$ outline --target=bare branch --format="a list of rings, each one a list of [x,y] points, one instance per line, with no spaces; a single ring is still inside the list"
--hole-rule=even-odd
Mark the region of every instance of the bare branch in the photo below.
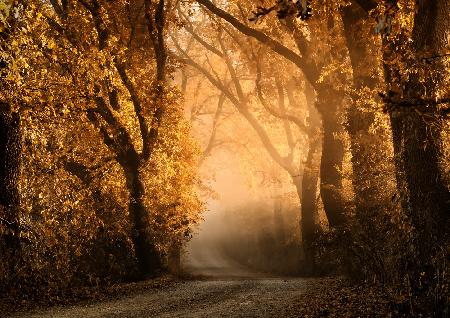
[[[204,6],[214,14],[223,19],[232,25],[243,34],[254,38],[260,42],[267,45],[275,52],[279,54],[299,67],[305,75],[310,83],[314,84],[319,77],[319,73],[315,65],[306,62],[304,58],[279,42],[266,35],[265,33],[247,26],[225,11],[216,6],[209,0],[197,0],[198,3]]]
[[[224,94],[222,93],[219,97],[218,101],[218,105],[214,116],[212,128],[210,137],[208,143],[199,160],[199,164],[201,164],[210,154],[212,150],[216,145],[215,141],[216,141],[217,130],[218,122],[222,112],[224,103],[226,98]]]

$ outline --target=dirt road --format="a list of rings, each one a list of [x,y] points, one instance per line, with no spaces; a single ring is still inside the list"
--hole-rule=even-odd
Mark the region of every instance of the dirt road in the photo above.
[[[39,318],[74,318],[78,317],[86,318],[113,317],[130,318],[163,317],[297,317],[292,310],[292,306],[298,298],[315,281],[302,278],[285,279],[279,278],[258,278],[244,279],[235,277],[233,278],[219,278],[189,281],[181,282],[173,286],[117,300],[82,306],[76,306],[61,308],[56,308],[24,314],[14,317]]]

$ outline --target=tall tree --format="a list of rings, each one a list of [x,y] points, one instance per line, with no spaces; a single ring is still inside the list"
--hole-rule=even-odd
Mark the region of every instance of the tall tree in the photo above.
[[[430,244],[445,240],[449,219],[450,192],[444,181],[440,164],[443,152],[442,123],[446,109],[445,105],[450,102],[448,86],[449,73],[447,65],[449,48],[448,33],[450,29],[450,5],[448,1],[411,1],[402,10],[385,8],[386,12],[378,13],[388,15],[393,19],[392,34],[382,33],[384,72],[387,90],[383,96],[390,119],[395,157],[397,184],[402,193],[401,198],[403,210],[411,220],[416,232],[416,245],[419,258],[424,264],[429,264],[434,250],[430,248]],[[367,10],[377,9],[377,4],[373,1],[356,1]],[[412,18],[413,23],[400,26],[400,20]],[[403,41],[410,36],[411,42]]]
[[[18,248],[20,198],[19,191],[19,179],[20,171],[22,142],[20,124],[20,116],[17,110],[14,109],[3,95],[0,101],[0,235],[4,235],[7,248],[16,249]],[[6,50],[13,40],[17,19],[12,13],[18,9],[17,4],[13,2],[9,3],[5,2],[4,12],[0,12],[0,39],[1,43],[0,51]],[[7,91],[7,85],[5,78],[8,73],[8,69],[12,61],[2,56],[0,59],[0,89]]]
[[[100,133],[104,143],[113,154],[118,164],[122,167],[129,195],[129,210],[130,222],[133,226],[132,237],[141,275],[153,274],[162,264],[152,236],[149,218],[150,213],[144,203],[145,190],[141,171],[150,161],[158,141],[159,130],[168,102],[166,95],[166,67],[167,56],[165,44],[166,16],[167,7],[164,0],[156,2],[144,1],[130,5],[121,2],[114,4],[97,0],[81,1],[51,1],[52,12],[42,9],[48,28],[48,38],[52,39],[52,48],[61,51],[60,62],[65,73],[69,73],[75,90],[84,97],[90,107],[86,109],[87,117]],[[131,104],[138,126],[139,142],[118,114]],[[65,48],[66,44],[80,55],[92,50],[92,60],[88,61],[67,58]],[[76,66],[85,63],[92,63],[90,73],[85,73]],[[143,71],[137,71],[146,61],[154,60],[153,66]],[[78,72],[85,81],[80,84],[74,74]],[[84,22],[78,21],[79,15],[89,18]],[[85,33],[75,32],[79,29],[85,29]],[[142,90],[136,88],[140,84],[144,85]],[[95,80],[95,71],[100,78]]]
[[[317,94],[316,107],[322,118],[323,135],[320,177],[320,191],[329,223],[332,227],[339,226],[345,223],[347,218],[344,209],[344,201],[341,193],[342,187],[342,177],[340,173],[344,154],[344,146],[342,140],[335,137],[343,131],[343,127],[339,120],[344,100],[345,94],[330,83],[319,83],[321,68],[328,64],[323,59],[320,63],[314,59],[311,53],[312,49],[309,42],[305,36],[294,23],[288,21],[286,27],[292,32],[294,41],[300,53],[296,52],[259,30],[248,26],[231,14],[220,8],[208,0],[198,0],[197,2],[206,8],[212,13],[230,24],[239,31],[245,35],[253,38],[265,45],[297,66],[303,73],[305,77],[314,88]]]
[[[267,91],[262,79],[262,59],[258,58],[250,43],[247,52],[242,52],[242,58],[247,54],[247,60],[243,60],[247,69],[255,68],[256,62],[256,74],[250,72],[246,77],[248,83],[249,77],[253,77],[256,98],[269,114],[279,120],[286,136],[286,143],[289,150],[285,157],[274,143],[269,132],[251,111],[251,102],[248,95],[248,90],[238,68],[230,54],[231,46],[237,45],[241,46],[239,35],[234,35],[218,22],[216,27],[219,31],[211,36],[220,47],[216,48],[206,40],[193,32],[194,28],[188,18],[184,16],[187,31],[203,49],[208,51],[212,56],[221,59],[226,71],[230,75],[230,79],[219,77],[220,67],[218,63],[213,63],[207,58],[206,64],[209,64],[209,68],[200,64],[183,48],[175,37],[173,38],[180,60],[193,67],[206,77],[215,88],[234,105],[237,111],[245,118],[255,131],[269,154],[278,165],[288,172],[296,188],[299,199],[302,204],[301,216],[303,240],[306,259],[305,271],[311,273],[313,269],[313,256],[314,252],[312,248],[313,234],[318,230],[317,221],[316,191],[318,178],[314,171],[318,171],[314,164],[313,158],[317,151],[317,147],[320,140],[317,136],[317,126],[319,122],[314,116],[314,110],[309,110],[311,119],[308,127],[301,119],[287,112],[285,101],[289,101],[291,108],[295,110],[300,109],[296,94],[297,88],[292,81],[286,88],[279,78],[275,77],[276,107],[272,103],[270,97],[265,96],[264,91]],[[305,176],[301,174],[302,169],[295,160],[294,153],[298,147],[291,124],[294,124],[297,129],[309,136],[310,141],[309,146],[308,165]],[[314,93],[310,92],[307,99],[307,103],[314,103]],[[232,88],[228,86],[228,81],[232,82]],[[269,82],[266,78],[264,82]]]
[[[366,253],[360,251],[361,248],[371,249],[376,245],[382,243],[374,239],[380,237],[376,234],[382,231],[383,222],[378,222],[379,218],[388,211],[387,207],[394,193],[386,189],[382,192],[379,188],[385,181],[387,177],[394,177],[393,160],[388,160],[392,151],[388,126],[377,123],[376,118],[384,118],[375,105],[379,105],[381,101],[377,96],[377,91],[381,89],[383,83],[381,63],[377,54],[380,44],[370,22],[368,14],[358,3],[353,2],[340,8],[340,14],[343,24],[343,28],[352,74],[352,82],[349,86],[348,94],[352,101],[346,110],[346,122],[345,127],[349,137],[352,168],[352,181],[354,196],[355,214],[358,225],[358,234],[360,239],[366,243],[352,246],[353,252],[358,253],[359,257],[354,257],[353,262],[358,261],[365,257]],[[364,266],[356,266],[360,269],[351,269],[354,275],[360,274]],[[379,275],[383,270],[373,271]]]

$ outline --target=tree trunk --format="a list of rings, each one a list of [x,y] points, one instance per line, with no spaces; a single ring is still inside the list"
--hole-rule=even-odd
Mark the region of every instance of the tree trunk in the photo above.
[[[303,250],[305,257],[304,270],[305,274],[310,275],[315,272],[315,251],[314,246],[315,236],[320,229],[317,223],[317,216],[318,210],[316,197],[317,199],[318,168],[314,161],[314,156],[319,147],[319,138],[314,138],[310,143],[306,162],[305,163],[303,171],[303,177],[295,176],[292,178],[301,202],[301,222]]]
[[[0,253],[1,257],[0,270],[6,271],[1,279],[0,290],[11,287],[15,283],[16,267],[19,266],[20,244],[19,211],[20,204],[19,185],[21,158],[21,141],[20,118],[18,113],[13,113],[7,104],[0,102]]]
[[[413,227],[412,261],[408,264],[409,277],[414,293],[421,296],[428,294],[428,298],[433,297],[434,316],[444,316],[444,310],[449,305],[445,293],[439,292],[442,278],[445,282],[445,263],[448,259],[448,253],[445,249],[449,242],[450,192],[444,182],[441,168],[439,164],[443,152],[441,105],[438,96],[448,94],[446,78],[448,74],[448,67],[444,56],[449,50],[448,34],[450,30],[450,2],[446,0],[422,0],[416,2],[414,26],[410,51],[400,53],[396,51],[396,44],[383,37],[383,55],[385,76],[387,87],[386,107],[390,116],[395,159],[397,184],[401,192],[400,198],[404,212],[409,218]],[[389,62],[396,58],[405,64],[403,68],[415,70],[406,80],[399,76],[401,69]],[[414,59],[410,60],[411,55]]]
[[[320,190],[321,196],[330,227],[338,227],[346,224],[346,217],[344,207],[344,201],[342,195],[342,178],[341,173],[344,155],[344,142],[337,136],[343,132],[343,126],[340,122],[340,111],[339,107],[343,100],[343,95],[329,88],[318,91],[316,107],[322,118],[323,134],[321,163],[320,168]]]
[[[382,180],[379,180],[382,175],[379,170],[384,166],[386,160],[382,137],[369,130],[374,121],[375,115],[371,105],[363,97],[355,95],[352,102],[347,111],[347,122],[345,126],[350,138],[350,149],[352,156],[353,177],[352,181],[355,197],[356,216],[361,226],[366,229],[374,230],[371,225],[376,215],[381,211],[383,203],[377,197]],[[341,13],[344,25],[344,30],[353,73],[353,85],[356,90],[367,89],[374,90],[379,83],[376,74],[377,66],[376,55],[372,53],[375,41],[370,35],[373,31],[371,25],[367,25],[364,20],[368,17],[367,13],[358,5],[354,3],[343,8]]]
[[[161,268],[161,263],[160,256],[153,242],[153,238],[151,237],[151,233],[148,212],[145,207],[142,196],[144,195],[144,187],[140,178],[139,168],[139,164],[130,164],[124,168],[126,176],[126,182],[129,193],[129,212],[130,220],[133,226],[133,230],[132,237],[139,269],[139,274],[143,277],[154,275],[157,270]]]
[[[19,113],[13,111],[10,104],[2,100],[0,103],[0,236],[4,236],[7,248],[14,250],[18,248],[19,244],[19,208],[20,204],[19,185],[22,146],[20,124],[20,117]],[[0,33],[0,45],[3,50],[11,40],[17,22],[13,14],[5,17],[4,26]],[[0,72],[3,76],[8,72],[4,72],[9,66],[7,61],[0,57]],[[4,88],[4,79],[0,77],[0,89]],[[10,12],[14,12],[14,7],[10,7]]]
[[[177,242],[172,243],[172,244],[168,253],[168,268],[169,272],[175,275],[179,275],[181,272],[181,251],[182,247],[181,243]]]
[[[19,114],[12,112],[8,104],[0,103],[0,214],[0,228],[5,228],[5,242],[7,247],[13,249],[17,248],[19,229],[18,225],[20,198],[18,181],[19,183],[21,155],[21,146],[20,119]]]
[[[442,239],[448,234],[448,225],[450,214],[450,193],[445,184],[439,164],[443,151],[443,142],[441,132],[439,103],[434,102],[437,98],[440,89],[445,86],[446,64],[441,56],[449,50],[448,33],[450,29],[450,3],[446,0],[425,0],[417,2],[412,49],[418,61],[410,67],[417,68],[417,75],[411,75],[404,85],[404,91],[400,101],[393,100],[388,101],[388,106],[392,130],[397,173],[397,180],[404,193],[401,197],[402,203],[405,213],[409,216],[416,231],[416,246],[422,262],[426,264],[430,264],[433,251],[430,247],[432,243]],[[385,65],[385,75],[388,83],[392,87],[397,79],[396,72]],[[391,57],[393,50],[389,50],[387,45],[384,54],[385,60]],[[422,59],[432,57],[432,62]],[[384,44],[389,45],[385,39]]]
[[[273,200],[273,210],[274,232],[274,236],[278,244],[283,245],[285,241],[285,228],[284,223],[282,198],[280,194],[276,194],[276,196]]]
[[[319,165],[315,160],[315,156],[320,150],[320,138],[318,133],[320,125],[319,115],[314,107],[315,96],[313,88],[308,85],[305,89],[305,95],[308,107],[309,113],[307,120],[309,129],[308,135],[309,145],[307,157],[303,170],[303,176],[301,182],[297,176],[293,178],[301,204],[301,223],[303,247],[305,258],[305,274],[310,275],[316,271],[315,252],[314,244],[316,235],[320,228],[318,223],[317,188],[319,177]]]

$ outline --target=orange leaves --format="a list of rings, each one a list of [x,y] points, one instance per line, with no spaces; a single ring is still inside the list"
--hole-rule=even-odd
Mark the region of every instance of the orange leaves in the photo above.
[[[1,0],[0,3],[0,31],[3,31],[8,25],[8,21],[7,21],[10,15],[10,11],[12,3],[12,1],[8,0]]]
[[[175,91],[169,91],[166,96],[173,101],[167,105],[166,115],[161,125],[157,146],[151,160],[141,172],[144,176],[146,192],[145,202],[151,214],[152,229],[157,238],[160,248],[164,250],[169,249],[173,240],[184,240],[183,234],[198,222],[203,208],[203,204],[195,190],[197,181],[196,162],[198,154],[197,146],[190,137],[190,128],[183,116],[181,110],[178,106],[174,97],[178,95]]]
[[[47,281],[51,288],[64,287],[68,282],[78,284],[90,276],[94,282],[100,277],[106,279],[118,279],[133,271],[134,261],[131,223],[129,212],[130,194],[127,189],[125,161],[130,159],[130,153],[137,153],[138,161],[143,150],[144,133],[139,124],[143,119],[151,129],[155,110],[163,106],[170,110],[162,119],[162,125],[155,151],[141,172],[146,190],[144,197],[152,221],[149,225],[155,233],[155,244],[165,250],[171,240],[185,240],[183,235],[194,224],[198,222],[203,206],[194,189],[198,181],[196,171],[198,149],[190,136],[190,127],[184,120],[180,104],[180,92],[174,87],[165,87],[163,96],[155,100],[155,65],[152,46],[145,30],[136,26],[129,18],[130,1],[100,2],[101,26],[108,29],[104,47],[99,47],[99,34],[94,17],[78,2],[71,3],[70,12],[66,15],[53,8],[50,2],[31,0],[21,19],[21,27],[13,30],[11,38],[0,50],[0,59],[8,61],[8,68],[2,71],[1,96],[21,111],[24,143],[22,173],[20,181],[22,207],[21,217],[36,233],[23,253],[24,265],[39,280]],[[122,64],[129,81],[125,82],[116,65],[117,60]],[[142,104],[141,110],[135,107],[136,99]],[[132,34],[133,27],[140,35]]]

